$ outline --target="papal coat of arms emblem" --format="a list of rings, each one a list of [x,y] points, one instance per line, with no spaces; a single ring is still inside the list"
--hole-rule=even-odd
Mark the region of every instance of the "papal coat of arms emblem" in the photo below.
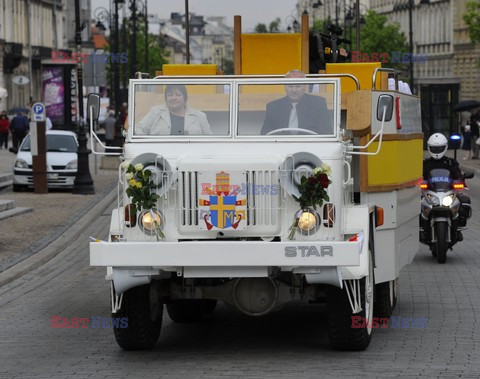
[[[199,213],[200,218],[199,223],[201,228],[209,230],[215,229],[222,230],[229,229],[238,230],[242,230],[246,229],[246,194],[241,191],[241,183],[244,183],[245,177],[242,173],[229,173],[222,171],[215,173],[202,173],[200,182]],[[232,177],[235,184],[232,185]],[[212,179],[215,179],[214,184]]]

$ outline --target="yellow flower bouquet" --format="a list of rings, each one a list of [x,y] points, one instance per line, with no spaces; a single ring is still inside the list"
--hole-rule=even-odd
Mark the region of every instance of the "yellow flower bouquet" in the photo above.
[[[152,172],[139,163],[134,165],[127,163],[123,165],[126,170],[125,178],[128,182],[129,186],[126,190],[126,194],[131,198],[131,205],[130,214],[136,214],[136,210],[140,211],[143,209],[148,211],[154,209],[159,196],[155,191],[157,186],[152,178]],[[161,229],[161,226],[152,212],[152,220],[157,240],[166,239]]]
[[[138,211],[145,209],[153,209],[159,197],[155,192],[156,185],[152,179],[152,172],[149,170],[144,170],[144,166],[139,163],[134,165],[128,164],[125,177],[129,185],[126,191],[127,195],[132,198],[132,203]]]

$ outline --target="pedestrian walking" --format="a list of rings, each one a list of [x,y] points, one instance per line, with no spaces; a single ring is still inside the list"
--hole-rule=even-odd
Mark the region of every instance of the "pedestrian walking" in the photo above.
[[[114,110],[109,110],[107,117],[104,123],[105,127],[105,142],[107,146],[113,146],[114,137],[115,133],[115,125],[116,123],[115,114]]]
[[[12,120],[10,124],[10,128],[12,135],[12,147],[10,151],[16,154],[18,152],[18,148],[21,143],[27,134],[29,127],[29,123],[27,118],[19,112]]]
[[[479,139],[480,133],[479,135],[480,117],[480,108],[477,108],[471,112],[470,122],[471,132],[471,137],[472,159],[478,159],[479,157],[479,150],[480,146],[475,142]]]
[[[4,148],[3,147],[4,145],[5,149],[8,149],[8,144],[9,130],[10,122],[5,111],[2,111],[0,115],[0,149]]]
[[[471,126],[467,123],[466,125],[462,127],[462,133],[463,139],[462,150],[466,151],[465,157],[464,155],[463,160],[470,160],[472,156],[471,130]]]

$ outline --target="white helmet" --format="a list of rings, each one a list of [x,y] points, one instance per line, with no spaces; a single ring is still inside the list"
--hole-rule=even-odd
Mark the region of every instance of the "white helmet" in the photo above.
[[[436,133],[432,135],[428,138],[427,144],[428,150],[432,157],[433,158],[437,160],[442,158],[445,154],[447,150],[448,146],[448,141],[446,137],[442,134],[440,133]]]

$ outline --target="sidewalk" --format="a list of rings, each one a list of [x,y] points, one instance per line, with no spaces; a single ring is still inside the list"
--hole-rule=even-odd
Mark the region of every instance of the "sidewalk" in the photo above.
[[[456,158],[459,164],[462,171],[462,172],[467,171],[473,171],[475,176],[476,177],[480,177],[480,159],[466,160],[462,160],[465,155],[465,151],[459,149],[458,151],[457,149],[457,156]],[[453,158],[454,156],[454,151],[452,150],[448,150],[446,155]],[[424,152],[426,153],[425,157],[429,157],[429,155],[428,151]]]
[[[46,194],[36,194],[31,190],[27,192],[12,192],[11,186],[0,191],[0,200],[14,200],[17,207],[24,207],[33,208],[33,212],[17,216],[0,221],[0,273],[33,255],[61,237],[83,216],[90,213],[92,218],[97,213],[105,211],[99,208],[98,202],[107,203],[113,201],[116,194],[116,187],[118,175],[118,170],[103,170],[99,168],[101,157],[94,157],[94,153],[89,155],[90,172],[94,183],[95,195],[80,195],[72,194],[70,190],[52,190]],[[12,168],[16,155],[2,148],[0,152],[0,174],[12,173]],[[103,207],[109,206],[106,203]]]

